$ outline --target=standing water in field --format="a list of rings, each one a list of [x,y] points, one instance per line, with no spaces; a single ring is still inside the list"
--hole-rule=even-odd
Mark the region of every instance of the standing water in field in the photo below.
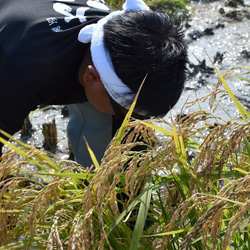
[[[214,69],[210,59],[212,60],[223,76],[229,69],[247,66],[250,67],[250,7],[245,6],[231,7],[223,1],[210,3],[195,3],[191,6],[194,8],[194,13],[187,25],[186,37],[189,42],[189,58],[190,62],[188,79],[185,90],[180,100],[171,112],[172,116],[177,115],[185,102],[189,102],[201,97],[208,95],[214,88],[218,81],[218,75],[214,73]],[[236,78],[226,80],[233,93],[237,96],[239,100],[249,112],[250,104],[250,83]],[[228,119],[229,117],[236,118],[240,117],[230,97],[220,100],[220,107],[214,112],[217,116]],[[196,105],[188,109],[184,108],[183,113],[187,114],[200,108]],[[210,112],[208,102],[204,103],[200,102],[202,109]],[[245,67],[245,70],[235,69],[231,75],[236,75],[247,71]],[[165,117],[168,118],[170,114]]]

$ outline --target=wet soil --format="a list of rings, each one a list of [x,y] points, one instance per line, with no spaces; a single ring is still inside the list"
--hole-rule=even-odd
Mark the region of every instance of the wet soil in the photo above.
[[[250,66],[250,1],[246,1],[244,6],[240,0],[231,1],[221,1],[206,3],[192,3],[193,15],[190,20],[186,23],[186,37],[189,43],[189,57],[190,63],[188,69],[189,73],[185,90],[180,100],[171,112],[172,116],[178,113],[186,100],[191,101],[208,94],[214,88],[218,81],[218,76],[214,72],[213,66],[210,60],[212,61],[222,74],[235,67],[240,67],[245,65]],[[249,110],[250,108],[250,86],[247,82],[234,78],[227,81],[234,94],[239,97],[242,104]],[[228,120],[228,116],[235,118],[240,117],[235,107],[230,98],[224,98],[220,102],[221,108],[216,111],[215,114]],[[200,103],[203,109],[207,111],[212,112],[209,108],[208,103]],[[182,112],[187,113],[197,110],[198,106],[187,109]],[[235,75],[245,71],[238,69],[233,71]]]

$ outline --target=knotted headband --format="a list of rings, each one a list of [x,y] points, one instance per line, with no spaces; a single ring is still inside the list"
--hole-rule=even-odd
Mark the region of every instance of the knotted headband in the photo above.
[[[131,89],[125,84],[122,81],[117,75],[115,71],[109,54],[104,45],[104,25],[110,20],[116,16],[132,10],[150,10],[148,6],[141,0],[127,0],[123,5],[123,10],[111,12],[110,14],[103,18],[98,21],[97,23],[86,26],[80,31],[78,36],[78,40],[83,43],[91,43],[90,48],[93,63],[95,67],[99,74],[101,80],[106,90],[112,99],[123,107],[129,109],[132,102],[133,102],[135,95]]]

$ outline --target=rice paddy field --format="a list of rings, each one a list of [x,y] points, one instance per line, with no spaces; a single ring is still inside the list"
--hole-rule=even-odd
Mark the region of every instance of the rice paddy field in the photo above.
[[[242,21],[229,19],[216,11],[222,8],[228,11],[223,2],[192,3],[192,15],[187,22],[191,26],[186,30],[190,56],[189,75],[186,88],[179,102],[164,119],[142,121],[131,118],[135,100],[122,125],[108,147],[101,162],[97,162],[91,148],[89,150],[94,165],[84,168],[68,158],[69,148],[65,130],[68,118],[62,112],[62,106],[33,112],[30,116],[33,128],[33,134],[23,138],[20,133],[11,138],[7,141],[0,137],[0,141],[5,143],[5,152],[0,163],[0,249],[113,249],[117,250],[138,249],[241,249],[248,250],[250,245],[250,174],[250,123],[249,94],[250,72],[249,59],[244,56],[250,49],[249,32],[245,32],[249,26],[250,20],[244,15]],[[58,139],[56,151],[50,152],[43,149],[42,125],[46,121],[55,119]],[[204,30],[211,27],[214,34],[204,35]],[[245,5],[243,13],[250,8]],[[198,38],[199,30],[203,35]]]

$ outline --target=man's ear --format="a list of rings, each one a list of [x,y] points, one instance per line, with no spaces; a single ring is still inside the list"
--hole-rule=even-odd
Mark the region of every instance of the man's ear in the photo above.
[[[100,78],[98,71],[96,69],[93,65],[88,65],[85,71],[83,78],[85,84],[87,85],[91,85],[97,82],[101,81]]]

